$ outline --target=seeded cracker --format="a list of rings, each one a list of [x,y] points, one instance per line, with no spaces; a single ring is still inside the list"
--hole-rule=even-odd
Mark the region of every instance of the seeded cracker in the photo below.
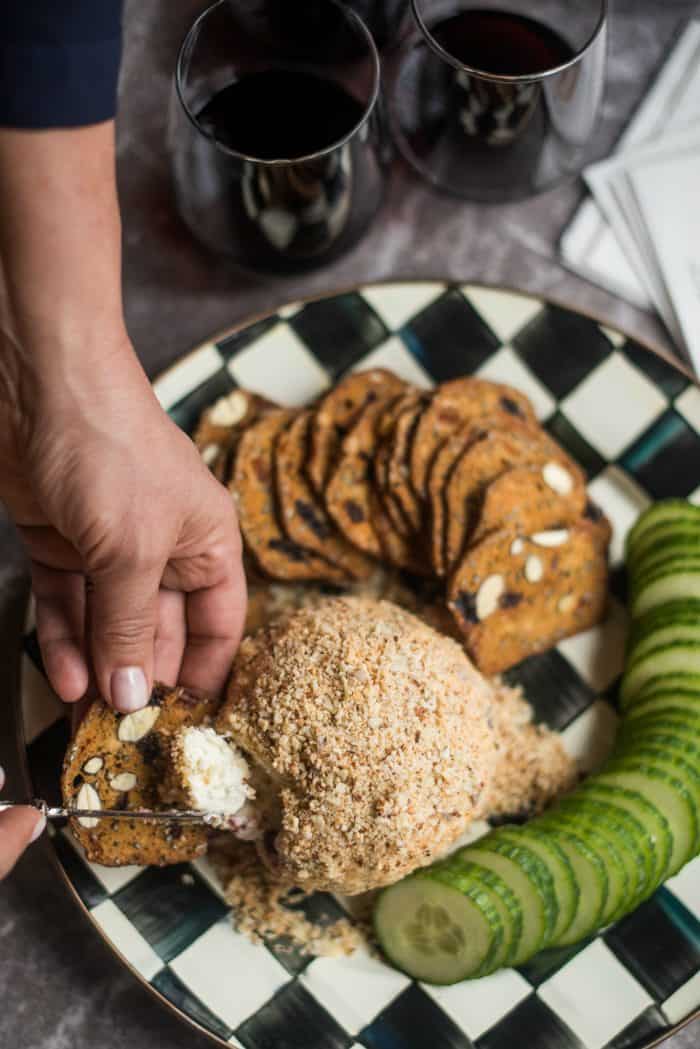
[[[229,486],[237,504],[241,531],[249,552],[263,572],[273,578],[290,581],[324,581],[342,583],[347,578],[341,570],[316,553],[288,539],[281,528],[275,490],[273,449],[275,441],[284,428],[292,422],[296,413],[284,409],[268,414],[248,427],[241,438],[236,452],[233,479]]]
[[[446,514],[444,538],[445,564],[447,573],[455,567],[478,523],[481,501],[488,485],[506,470],[522,465],[543,466],[551,460],[566,462],[567,469],[580,485],[584,484],[583,475],[578,465],[569,460],[551,437],[543,431],[529,432],[522,429],[507,432],[499,428],[485,431],[479,439],[467,447],[455,464],[449,476],[444,495]]]
[[[502,416],[505,425],[514,419],[537,426],[537,420],[533,409],[527,397],[511,387],[472,377],[464,377],[442,384],[435,392],[430,404],[422,415],[417,426],[411,447],[411,482],[416,493],[423,498],[427,497],[427,486],[429,471],[434,457],[443,441],[453,433],[484,416]]]
[[[382,546],[373,521],[373,511],[376,503],[373,497],[374,487],[374,475],[373,460],[377,445],[377,425],[386,408],[396,403],[397,397],[386,400],[376,398],[364,408],[355,424],[343,439],[337,463],[332,472],[325,491],[325,502],[329,514],[348,541],[371,556],[377,558],[382,558]]]
[[[453,470],[467,449],[472,447],[488,433],[502,431],[507,433],[536,434],[537,430],[530,423],[526,423],[513,416],[506,420],[502,414],[491,417],[484,417],[459,429],[442,443],[431,464],[428,479],[428,497],[430,528],[430,546],[432,563],[435,571],[440,577],[447,573],[445,542],[446,521],[448,511],[446,499],[447,486]]]
[[[193,437],[194,442],[204,462],[222,483],[227,483],[230,475],[231,466],[237,443],[244,429],[262,415],[269,411],[275,410],[278,406],[257,394],[241,389],[236,389],[218,400],[203,412]]]
[[[128,715],[119,715],[100,699],[94,701],[66,752],[61,781],[63,801],[66,806],[95,809],[161,808],[160,787],[166,777],[166,761],[170,737],[180,726],[200,724],[214,713],[219,702],[185,689],[155,685],[147,708]],[[198,826],[101,819],[71,820],[73,834],[84,848],[89,860],[110,867],[130,864],[162,866],[195,858],[207,850],[207,830]]]
[[[523,537],[512,531],[502,530],[489,536],[468,550],[450,580],[447,603],[463,633],[467,653],[484,674],[499,673],[533,654],[547,650],[563,638],[587,629],[602,619],[607,603],[607,546],[601,541],[605,531],[601,525],[583,521],[570,527]]]
[[[365,407],[377,399],[386,399],[400,394],[407,385],[391,372],[381,369],[371,369],[366,371],[352,373],[340,381],[318,404],[311,427],[308,472],[312,484],[319,496],[324,497],[326,484],[335,465],[342,440],[356,422]]]
[[[416,494],[410,483],[410,457],[413,438],[421,416],[430,402],[428,398],[422,396],[416,405],[403,411],[397,420],[389,449],[390,453],[385,481],[389,496],[396,501],[409,528],[409,534],[421,534],[424,522],[424,502]]]
[[[585,482],[580,470],[572,471],[568,460],[551,458],[542,466],[525,466],[506,471],[488,485],[478,512],[478,522],[470,542],[474,545],[491,532],[500,528],[515,529],[517,533],[526,535],[575,523],[583,514],[587,499]]]
[[[367,578],[373,570],[374,563],[350,544],[339,532],[327,513],[324,504],[316,495],[306,477],[305,469],[308,458],[308,436],[314,412],[310,410],[301,413],[278,435],[274,452],[275,467],[274,472],[281,524],[289,540],[320,555],[339,569],[350,580]]]

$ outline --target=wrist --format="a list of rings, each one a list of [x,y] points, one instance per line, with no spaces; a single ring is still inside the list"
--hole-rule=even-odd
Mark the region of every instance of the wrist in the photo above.
[[[58,339],[47,339],[32,347],[31,352],[18,351],[19,362],[15,367],[15,393],[20,417],[19,422],[28,442],[46,431],[55,432],[57,427],[68,429],[88,423],[96,430],[115,425],[115,415],[121,416],[121,425],[126,432],[129,426],[129,416],[141,416],[144,409],[161,411],[152,389],[125,330],[94,338],[83,335],[67,344]]]

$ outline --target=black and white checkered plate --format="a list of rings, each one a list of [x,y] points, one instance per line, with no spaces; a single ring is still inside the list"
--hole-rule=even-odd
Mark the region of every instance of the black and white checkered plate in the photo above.
[[[320,393],[344,371],[380,364],[425,387],[467,372],[511,383],[529,395],[542,422],[588,471],[591,492],[614,522],[612,607],[605,623],[516,668],[510,677],[523,682],[539,718],[562,732],[566,745],[586,766],[604,752],[615,730],[615,684],[620,673],[625,629],[622,556],[625,533],[639,511],[656,498],[679,495],[700,503],[700,390],[660,357],[590,319],[533,298],[493,289],[428,283],[378,285],[284,309],[245,328],[226,333],[193,351],[154,384],[161,403],[182,428],[191,429],[202,408],[239,384],[286,404],[302,404]],[[220,890],[206,861],[165,869],[108,869],[87,863],[68,832],[54,833],[53,844],[66,876],[101,934],[147,984],[220,1043],[253,1049],[424,1049],[428,1044],[443,1049],[636,1049],[653,1041],[700,1008],[700,859],[693,862],[638,910],[600,936],[563,951],[544,953],[525,966],[445,989],[418,984],[375,958],[315,959],[281,950],[274,942],[255,947],[233,930]],[[42,672],[36,636],[29,621],[23,658],[23,705],[30,770],[37,794],[54,797],[68,729]],[[332,920],[341,904],[319,893],[305,907]]]

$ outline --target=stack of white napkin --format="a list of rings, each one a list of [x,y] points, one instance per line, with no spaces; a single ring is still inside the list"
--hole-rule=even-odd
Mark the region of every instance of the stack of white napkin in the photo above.
[[[587,169],[583,175],[594,197],[583,204],[560,242],[564,262],[584,275],[643,308],[656,308],[677,345],[684,350],[700,373],[700,21],[692,21],[684,30],[657,80],[610,158]]]

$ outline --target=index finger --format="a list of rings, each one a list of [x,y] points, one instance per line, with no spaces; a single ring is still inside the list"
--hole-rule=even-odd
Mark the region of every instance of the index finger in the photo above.
[[[226,577],[216,584],[187,594],[186,605],[187,638],[179,678],[181,684],[216,694],[222,690],[230,673],[232,660],[241,638],[245,619],[247,596],[245,575],[240,558],[235,558]]]

